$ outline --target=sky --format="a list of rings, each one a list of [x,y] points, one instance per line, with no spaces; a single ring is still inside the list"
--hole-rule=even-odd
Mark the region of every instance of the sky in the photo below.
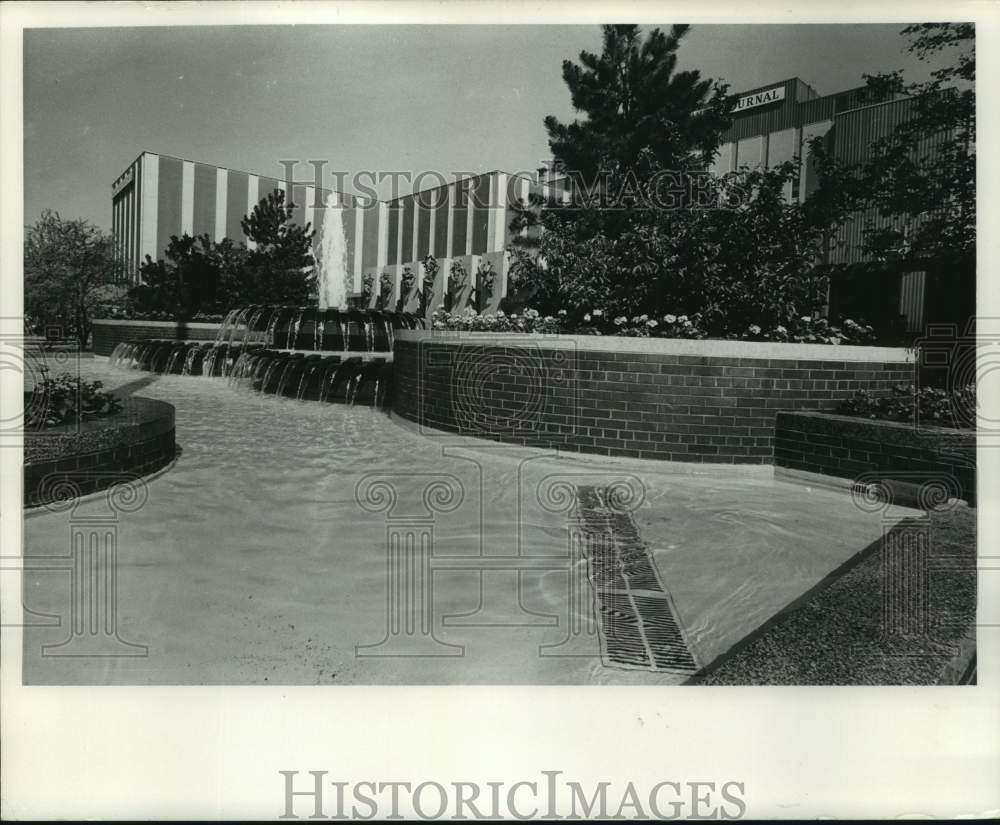
[[[601,51],[598,26],[297,26],[34,29],[24,32],[24,139],[25,223],[33,222],[45,208],[110,227],[112,181],[144,150],[272,176],[282,172],[281,159],[301,159],[297,180],[313,176],[305,160],[327,159],[329,171],[438,171],[450,180],[455,172],[535,170],[549,155],[542,119],[549,113],[568,121],[575,116],[560,72],[563,59],[576,59],[581,50]],[[908,80],[926,79],[930,68],[906,52],[900,23],[888,25],[694,25],[679,49],[679,66],[727,82],[735,92],[798,76],[824,95],[861,85],[863,74],[903,68]]]

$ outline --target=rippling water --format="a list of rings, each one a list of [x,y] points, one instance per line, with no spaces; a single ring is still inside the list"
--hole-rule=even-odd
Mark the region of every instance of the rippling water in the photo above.
[[[169,469],[148,480],[148,500],[138,512],[123,515],[117,527],[119,554],[119,633],[125,640],[149,646],[148,657],[73,660],[40,655],[41,645],[61,642],[69,632],[63,627],[25,629],[24,680],[29,683],[213,684],[476,683],[677,683],[677,675],[620,670],[602,665],[595,639],[587,639],[574,657],[549,655],[565,635],[568,620],[566,553],[573,513],[544,495],[556,475],[575,485],[635,476],[646,490],[635,518],[701,663],[709,662],[882,533],[882,516],[861,514],[844,493],[775,482],[769,468],[718,468],[589,459],[427,433],[370,408],[298,402],[229,386],[225,379],[150,375],[108,369],[105,359],[94,359],[83,371],[121,390],[174,403],[180,457]],[[435,563],[431,614],[439,643],[417,657],[359,655],[387,635],[387,531],[432,531]],[[25,555],[66,554],[73,520],[101,513],[105,500],[98,495],[70,514],[33,511],[25,519]],[[36,613],[67,614],[68,575],[25,572],[25,604]],[[360,505],[355,488],[365,479],[391,487],[396,501],[387,512]],[[530,557],[543,569],[480,572],[479,556]],[[423,491],[437,479],[447,492],[429,513]]]

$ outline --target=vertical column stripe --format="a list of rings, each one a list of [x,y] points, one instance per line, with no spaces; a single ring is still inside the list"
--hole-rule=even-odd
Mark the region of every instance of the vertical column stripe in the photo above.
[[[142,262],[141,238],[142,234],[141,224],[143,213],[143,177],[144,165],[141,157],[135,164],[136,172],[135,193],[136,201],[135,224],[134,228],[135,236],[135,252],[131,272],[132,280],[138,283],[139,275],[139,268]]]
[[[245,214],[249,216],[260,199],[259,194],[259,187],[260,183],[259,178],[255,175],[249,175],[247,186],[247,209]],[[256,243],[248,238],[246,238],[247,249],[256,249]]]
[[[491,174],[488,180],[489,194],[487,203],[488,205],[486,216],[487,223],[486,232],[486,247],[484,251],[494,251],[496,248],[496,226],[495,211],[496,205],[499,201],[498,182],[498,178],[497,174]]]
[[[493,237],[489,245],[489,251],[496,251],[503,250],[506,245],[508,186],[508,175],[503,172],[498,172],[493,175],[491,183],[492,191],[491,207],[494,211],[492,212],[493,222],[492,233]]]
[[[135,229],[135,178],[133,178],[132,183],[125,195],[126,199],[125,204],[125,237],[126,265],[131,262],[135,252],[135,237],[133,233]]]
[[[413,214],[412,218],[413,222],[412,233],[412,245],[409,259],[417,262],[420,258],[420,239],[419,232],[421,224],[420,215],[421,209],[419,203],[419,196],[415,193],[411,201]]]
[[[368,199],[364,208],[364,215],[362,261],[361,268],[362,276],[373,267],[377,266],[380,246],[380,235],[384,230],[384,224],[380,223],[380,212],[378,202]]]
[[[473,255],[474,205],[474,201],[476,189],[475,180],[470,178],[467,183],[464,192],[466,200],[465,219],[466,217],[465,230],[465,246],[464,255]]]
[[[388,204],[380,201],[377,203],[378,217],[378,231],[377,235],[378,239],[376,266],[380,269],[387,265],[388,259]]]
[[[426,239],[421,241],[425,252],[421,255],[421,250],[418,249],[418,257],[422,257],[435,254],[435,235],[437,211],[438,200],[440,196],[436,189],[426,193],[425,199],[427,202],[427,206],[424,211],[426,226]]]
[[[248,174],[228,169],[227,176],[227,183],[225,236],[237,244],[241,243],[245,240],[241,225],[242,218],[246,215],[246,211],[248,199]]]
[[[217,167],[196,163],[193,170],[193,180],[192,235],[206,235],[212,240],[215,235]]]
[[[215,226],[214,239],[217,243],[226,237],[227,229],[228,170],[223,168],[216,168],[215,202]]]
[[[194,233],[194,201],[195,163],[183,160],[181,206],[181,233],[190,235]]]
[[[139,229],[138,225],[140,216],[139,187],[141,176],[140,162],[136,161],[132,167],[133,183],[131,189],[131,206],[129,236],[130,240],[130,251],[129,260],[127,265],[129,275],[136,270],[136,260],[138,256],[139,238]]]
[[[183,190],[183,161],[174,158],[159,156],[159,182],[157,203],[158,213],[157,239],[156,241],[157,257],[162,257],[173,236],[180,236],[182,232]]]
[[[359,294],[362,290],[364,239],[364,225],[367,217],[366,212],[359,201],[355,200],[353,210],[355,217],[355,235],[354,248],[352,290],[355,294]]]
[[[444,196],[445,202],[446,238],[444,252],[444,257],[450,257],[453,253],[455,210],[455,186],[450,185],[444,189]]]
[[[118,212],[120,199],[113,197],[112,208],[112,233],[114,240],[114,260],[117,266],[120,260],[120,229],[118,223]]]
[[[403,199],[402,203],[403,207],[401,218],[401,247],[399,263],[404,264],[414,261],[414,254],[416,219],[415,199],[412,194]]]
[[[436,190],[436,198],[433,209],[433,223],[431,235],[433,255],[438,258],[445,258],[450,256],[450,246],[448,236],[450,201],[450,186],[444,186]]]
[[[314,187],[305,187],[304,192],[303,217],[304,225],[311,225],[312,230],[316,230],[315,203],[315,197],[316,195]]]
[[[141,208],[142,224],[140,229],[141,239],[141,254],[143,261],[147,254],[154,260],[158,260],[159,252],[157,247],[158,225],[159,156],[147,153],[143,155],[143,185],[142,196],[143,200]]]

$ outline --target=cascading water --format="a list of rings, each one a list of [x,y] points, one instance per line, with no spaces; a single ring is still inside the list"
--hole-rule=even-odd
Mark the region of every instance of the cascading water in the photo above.
[[[425,328],[425,320],[412,314],[373,310],[257,305],[230,311],[213,341],[179,341],[171,339],[150,339],[117,345],[109,358],[112,367],[182,375],[226,378],[235,386],[247,386],[262,392],[300,400],[316,400],[350,404],[384,405],[391,374],[391,357],[396,329]]]
[[[350,276],[347,257],[347,246],[343,221],[343,209],[336,192],[332,192],[326,197],[318,259],[316,266],[319,309],[344,308],[347,304],[347,296],[350,291],[348,280]]]

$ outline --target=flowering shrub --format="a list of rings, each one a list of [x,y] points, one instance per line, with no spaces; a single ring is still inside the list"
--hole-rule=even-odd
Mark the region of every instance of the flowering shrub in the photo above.
[[[52,378],[43,372],[43,378],[35,386],[32,400],[25,411],[24,428],[29,429],[52,427],[77,421],[113,415],[122,409],[122,402],[111,393],[102,390],[103,384],[99,381],[87,382],[66,372]]]
[[[631,317],[619,316],[609,320],[606,314],[601,310],[593,310],[584,314],[575,331],[585,334],[604,334],[631,337],[705,338],[707,334],[702,325],[702,316],[697,313],[690,316],[667,314],[659,318],[651,317],[646,314]]]
[[[439,312],[434,315],[434,326],[438,329],[481,331],[539,332],[636,337],[703,339],[710,336],[703,317],[699,312],[690,315],[668,313],[658,318],[646,314],[629,317],[623,315],[611,317],[602,309],[590,309],[574,319],[566,309],[559,310],[555,316],[541,316],[537,310],[527,309],[520,315],[499,313],[480,316],[469,307],[462,314]],[[779,325],[766,331],[753,324],[740,336],[729,336],[740,340],[835,344],[870,344],[875,338],[871,326],[863,326],[849,319],[840,326],[833,326],[826,319],[803,317],[785,326]]]
[[[129,304],[107,304],[97,307],[94,317],[98,319],[125,320],[172,321],[182,320],[175,313],[165,310],[141,310]],[[224,320],[225,314],[199,312],[185,320],[193,322],[220,323]]]
[[[772,341],[801,343],[840,344],[871,344],[875,339],[875,333],[870,325],[861,325],[848,318],[839,326],[831,325],[827,319],[802,316],[791,321],[784,325],[778,325],[764,330],[760,325],[752,324],[737,337],[742,340]]]
[[[463,313],[451,313],[439,310],[433,314],[433,329],[490,332],[512,332],[554,334],[560,331],[558,319],[552,316],[541,316],[536,310],[530,309],[521,314],[507,314],[500,310],[495,314],[478,314],[471,307],[467,307]]]
[[[976,403],[976,383],[971,383],[959,389],[945,390],[925,386],[918,390],[912,385],[898,385],[892,388],[890,396],[873,398],[866,390],[859,390],[854,397],[843,403],[837,410],[838,414],[901,422],[918,422],[922,424],[936,424],[944,427],[967,428],[974,426]]]

